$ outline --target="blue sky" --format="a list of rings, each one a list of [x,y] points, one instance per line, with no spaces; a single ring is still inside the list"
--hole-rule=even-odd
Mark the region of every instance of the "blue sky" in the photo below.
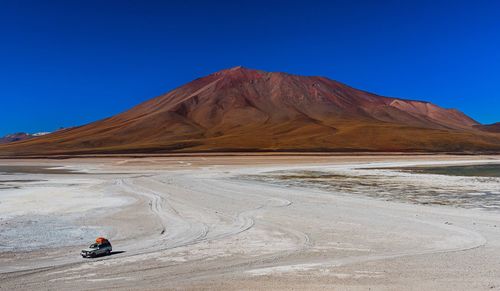
[[[21,131],[31,132],[50,131],[63,127],[80,125],[113,115],[201,76],[226,68],[238,65],[270,71],[282,71],[304,75],[321,75],[382,95],[430,101],[447,108],[457,108],[484,124],[500,121],[500,1],[230,1],[34,1],[0,1],[0,135]]]

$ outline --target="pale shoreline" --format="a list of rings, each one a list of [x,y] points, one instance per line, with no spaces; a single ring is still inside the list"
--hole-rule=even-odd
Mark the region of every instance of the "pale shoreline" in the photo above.
[[[26,253],[14,252],[0,253],[0,285],[13,289],[35,288],[66,289],[113,288],[136,289],[195,288],[224,289],[254,288],[275,289],[303,288],[310,289],[340,288],[349,289],[413,289],[432,288],[452,290],[485,289],[500,286],[500,260],[496,255],[500,250],[500,213],[440,206],[429,206],[383,201],[362,196],[337,195],[316,189],[302,189],[252,183],[228,178],[247,173],[259,173],[273,170],[315,168],[345,168],[350,165],[379,166],[381,162],[393,165],[499,163],[500,156],[422,156],[372,156],[288,157],[280,156],[196,157],[168,157],[49,160],[1,160],[0,164],[61,166],[90,173],[104,173],[92,179],[99,180],[87,188],[93,193],[102,193],[94,199],[112,199],[100,206],[111,211],[103,221],[116,250],[124,253],[89,261],[78,258],[78,247],[64,247],[60,250],[42,249]],[[78,210],[78,204],[64,208],[63,214]],[[100,225],[98,220],[86,219],[84,225]],[[54,213],[62,212],[60,207],[52,209]],[[454,262],[448,269],[442,266]],[[471,266],[478,269],[467,272]],[[41,271],[32,273],[33,268]]]

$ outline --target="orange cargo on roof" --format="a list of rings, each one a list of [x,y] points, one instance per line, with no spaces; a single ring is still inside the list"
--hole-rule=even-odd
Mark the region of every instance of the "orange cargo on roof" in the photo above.
[[[106,242],[107,240],[107,239],[103,237],[99,237],[96,239],[96,243],[98,244],[102,244]]]

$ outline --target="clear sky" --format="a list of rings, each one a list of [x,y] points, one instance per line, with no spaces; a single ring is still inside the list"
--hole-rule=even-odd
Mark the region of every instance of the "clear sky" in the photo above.
[[[80,125],[116,114],[157,95],[164,93],[193,79],[222,69],[239,65],[270,71],[281,71],[304,75],[322,75],[362,89],[383,95],[430,101],[447,108],[457,108],[484,124],[500,121],[500,1],[423,1],[270,1],[91,1],[41,1],[0,1],[0,135],[21,131],[31,132],[50,131],[63,127]]]

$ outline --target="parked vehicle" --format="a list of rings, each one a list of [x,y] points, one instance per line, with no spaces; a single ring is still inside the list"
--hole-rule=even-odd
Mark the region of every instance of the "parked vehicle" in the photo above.
[[[111,244],[107,239],[102,237],[98,237],[95,242],[95,243],[91,244],[88,248],[81,251],[81,256],[85,258],[93,258],[98,256],[109,255],[110,255],[112,251],[112,247]]]

